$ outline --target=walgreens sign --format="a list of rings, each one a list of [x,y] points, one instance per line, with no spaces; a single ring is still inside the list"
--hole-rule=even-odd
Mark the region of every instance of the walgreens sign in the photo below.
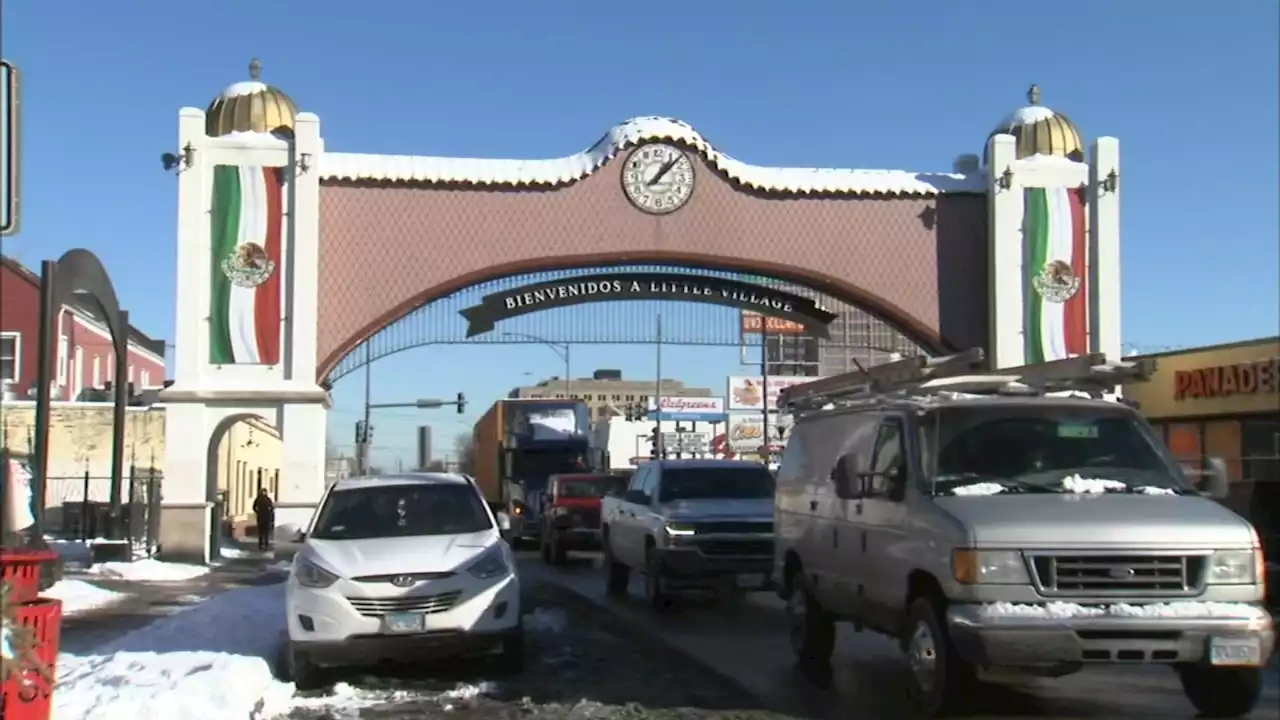
[[[672,416],[718,414],[724,413],[724,400],[720,397],[701,397],[661,396],[655,406],[654,400],[650,400],[649,410]]]

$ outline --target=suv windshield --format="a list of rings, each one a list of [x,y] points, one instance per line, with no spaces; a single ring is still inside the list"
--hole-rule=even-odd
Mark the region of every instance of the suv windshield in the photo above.
[[[996,404],[938,409],[936,438],[925,437],[926,443],[936,447],[935,484],[938,492],[951,492],[958,488],[984,483],[995,484],[990,492],[1101,491],[1183,492],[1192,490],[1179,471],[1169,462],[1148,427],[1126,407],[1040,404],[1021,406]]]
[[[764,467],[745,463],[740,467],[714,467],[663,468],[661,476],[659,502],[700,499],[750,499],[773,498],[775,483],[773,475]]]
[[[395,484],[336,490],[330,494],[319,513],[311,537],[316,539],[341,540],[463,534],[485,531],[493,526],[479,495],[471,485],[450,483],[422,484]]]

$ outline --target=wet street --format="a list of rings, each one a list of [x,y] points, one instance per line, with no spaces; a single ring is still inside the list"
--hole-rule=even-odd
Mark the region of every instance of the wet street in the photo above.
[[[779,600],[760,593],[736,607],[686,606],[679,613],[661,616],[650,613],[641,601],[639,586],[625,599],[605,599],[603,579],[589,555],[564,568],[547,568],[533,554],[525,554],[521,568],[527,592],[528,661],[525,673],[513,678],[496,678],[482,664],[442,667],[400,667],[377,672],[355,671],[343,676],[332,690],[310,696],[286,718],[317,720],[345,718],[779,718],[899,720],[910,715],[905,702],[908,670],[894,646],[882,638],[841,628],[835,687],[825,691],[812,688],[793,669]],[[990,686],[969,718],[976,720],[1111,718],[1194,718],[1194,711],[1184,699],[1173,672],[1163,668],[1115,668],[1022,687]],[[1280,701],[1274,677],[1265,699],[1249,720],[1280,719]]]

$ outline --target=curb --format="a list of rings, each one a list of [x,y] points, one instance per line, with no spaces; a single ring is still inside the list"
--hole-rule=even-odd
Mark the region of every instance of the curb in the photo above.
[[[550,580],[545,580],[539,584],[548,589],[575,615],[579,612],[592,614],[600,619],[599,623],[606,632],[643,648],[676,655],[684,662],[718,678],[732,692],[742,697],[751,699],[753,707],[743,707],[738,710],[751,711],[763,710],[778,713],[786,713],[785,709],[775,707],[757,692],[739,680],[721,671],[687,650],[664,640],[659,635],[624,620],[607,606],[598,603],[569,586]]]

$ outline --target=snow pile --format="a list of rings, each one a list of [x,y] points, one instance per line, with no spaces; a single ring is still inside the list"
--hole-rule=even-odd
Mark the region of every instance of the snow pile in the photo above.
[[[198,606],[157,620],[150,625],[97,648],[83,656],[64,653],[58,657],[58,689],[54,696],[54,717],[108,720],[219,720],[250,717],[258,704],[268,697],[287,699],[293,692],[292,686],[273,679],[271,670],[283,628],[284,585],[235,589],[216,596]]]
[[[1061,481],[1062,488],[1068,492],[1079,494],[1095,494],[1123,490],[1127,487],[1125,483],[1108,479],[1084,478],[1079,475],[1072,475],[1065,478]]]
[[[1116,617],[1137,618],[1225,618],[1248,619],[1258,617],[1260,610],[1254,606],[1241,603],[1203,602],[1188,601],[1145,604],[1084,605],[1067,602],[1052,602],[1034,605],[1003,602],[992,603],[981,606],[983,615],[989,618],[1026,618],[1051,619]]]
[[[127,593],[122,593],[99,587],[90,583],[73,579],[63,579],[41,593],[43,597],[61,600],[63,616],[71,616],[109,606],[130,597]]]
[[[90,575],[141,582],[178,582],[191,580],[207,574],[212,568],[207,566],[177,563],[168,563],[149,558],[132,562],[109,562],[96,565],[87,570]]]
[[[110,540],[103,538],[97,538],[86,540],[57,538],[46,535],[44,539],[50,549],[59,554],[66,568],[72,570],[88,568],[92,563],[92,549],[94,545],[120,543],[132,545],[131,557],[136,560],[150,557],[154,552],[154,548],[150,546],[144,541]]]
[[[978,496],[999,494],[1005,490],[1004,486],[997,483],[985,482],[967,485],[957,486],[951,490],[952,494],[958,496]]]

